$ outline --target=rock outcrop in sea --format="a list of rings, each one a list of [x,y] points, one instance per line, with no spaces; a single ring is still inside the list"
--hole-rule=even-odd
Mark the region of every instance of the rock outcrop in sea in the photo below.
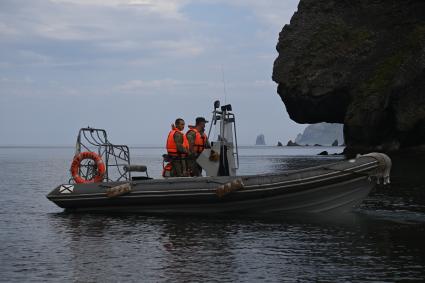
[[[301,146],[295,142],[294,142],[291,140],[289,140],[287,144],[287,146]]]
[[[257,136],[255,145],[266,145],[265,138],[266,137],[262,134],[261,134]]]
[[[317,123],[319,124],[314,124],[307,126],[304,130],[302,134],[299,134],[295,140],[296,144],[305,145],[307,144],[312,145],[316,144],[325,145],[332,145],[334,142],[336,140],[342,144],[344,142],[343,135],[343,125],[334,123]]]
[[[285,25],[279,36],[277,47],[280,56],[274,61],[273,80],[278,83],[278,92],[282,99],[291,118],[298,123],[343,123],[346,147],[350,150],[359,152],[371,150],[392,151],[425,144],[425,0],[390,1],[384,0],[364,0],[350,1],[328,0],[301,0],[297,11],[293,16],[289,25]]]

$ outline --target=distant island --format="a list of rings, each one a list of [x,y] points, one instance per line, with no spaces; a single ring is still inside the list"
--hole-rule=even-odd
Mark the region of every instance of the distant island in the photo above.
[[[257,136],[255,145],[266,145],[265,138],[266,137],[262,134],[261,134]]]
[[[300,145],[316,145],[335,146],[344,144],[343,128],[343,124],[333,123],[317,123],[319,124],[314,124],[307,126],[302,134],[298,134],[295,140],[295,144]]]

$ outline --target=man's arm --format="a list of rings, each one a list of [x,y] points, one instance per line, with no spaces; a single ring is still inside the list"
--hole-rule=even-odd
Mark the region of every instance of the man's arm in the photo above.
[[[193,152],[193,148],[195,141],[196,137],[196,133],[193,131],[189,131],[186,136],[187,136],[188,141],[189,145],[189,148],[190,152]]]

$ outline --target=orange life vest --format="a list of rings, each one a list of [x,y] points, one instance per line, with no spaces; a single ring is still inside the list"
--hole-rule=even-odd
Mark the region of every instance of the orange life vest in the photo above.
[[[183,147],[189,150],[189,144],[187,138],[184,134],[183,132],[182,132],[176,128],[174,128],[174,129],[170,131],[168,136],[167,141],[166,147],[167,149],[168,155],[172,156],[185,157],[187,156],[187,153],[183,153],[178,151],[177,146],[176,142],[175,144],[174,136],[177,132],[181,134],[183,138]]]
[[[193,127],[189,129],[189,130],[186,134],[186,135],[192,131],[195,132],[195,140],[193,146],[193,151],[196,153],[200,154],[204,150],[207,138],[206,134],[204,133],[201,134],[196,127]]]

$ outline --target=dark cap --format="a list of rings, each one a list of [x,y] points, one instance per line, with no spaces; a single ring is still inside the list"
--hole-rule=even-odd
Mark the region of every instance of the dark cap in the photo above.
[[[203,117],[197,117],[196,120],[196,124],[198,124],[202,122],[207,123],[209,122]]]

